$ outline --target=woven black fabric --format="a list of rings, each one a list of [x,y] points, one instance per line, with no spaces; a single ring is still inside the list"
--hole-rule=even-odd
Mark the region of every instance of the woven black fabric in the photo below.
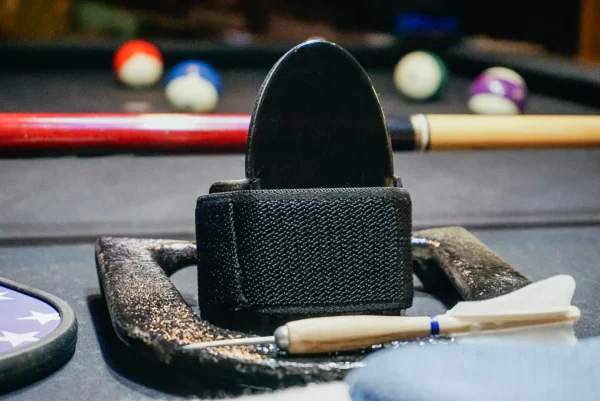
[[[240,325],[261,326],[265,320],[284,320],[292,316],[308,316],[334,314],[397,314],[411,306],[413,294],[411,251],[411,203],[409,193],[403,188],[383,187],[379,188],[268,190],[227,192],[203,196],[198,199],[196,211],[200,310],[203,318],[217,323],[235,327]]]

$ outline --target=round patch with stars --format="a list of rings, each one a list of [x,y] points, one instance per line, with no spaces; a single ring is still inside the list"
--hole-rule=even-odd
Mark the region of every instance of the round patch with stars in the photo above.
[[[9,280],[0,278],[0,394],[39,379],[57,369],[69,360],[74,351],[77,337],[77,323],[72,309],[62,300],[54,296]]]

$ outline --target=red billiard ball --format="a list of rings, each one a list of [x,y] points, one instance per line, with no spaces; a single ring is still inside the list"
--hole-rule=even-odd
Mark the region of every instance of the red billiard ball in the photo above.
[[[119,81],[127,86],[137,88],[149,87],[157,84],[163,74],[163,57],[159,50],[155,45],[143,40],[134,40],[124,43],[115,53],[113,61],[115,74]]]

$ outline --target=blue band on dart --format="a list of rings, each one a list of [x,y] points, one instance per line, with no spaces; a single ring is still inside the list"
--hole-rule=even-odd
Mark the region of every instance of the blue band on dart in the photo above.
[[[431,334],[432,336],[436,336],[439,335],[440,332],[439,323],[436,316],[431,316],[430,319],[431,330]]]

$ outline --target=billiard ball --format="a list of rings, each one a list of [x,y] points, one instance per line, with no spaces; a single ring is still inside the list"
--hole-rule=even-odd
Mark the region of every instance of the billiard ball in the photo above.
[[[129,87],[138,88],[150,87],[158,83],[163,74],[163,58],[158,48],[149,42],[142,40],[133,40],[127,42],[120,46],[113,58],[113,65],[115,74],[120,82]]]
[[[177,64],[169,73],[166,80],[165,95],[168,101],[175,110],[180,111],[204,113],[214,111],[219,102],[221,91],[221,87],[220,78],[216,70],[206,63],[198,60],[189,60]]]
[[[426,51],[414,51],[402,57],[396,65],[393,75],[394,83],[398,91],[410,100],[423,101],[431,99],[435,97],[442,91],[446,84],[448,75],[446,66],[443,60],[438,56],[433,53]]]
[[[502,67],[494,67],[484,70],[472,83],[469,90],[469,96],[468,107],[471,112],[477,114],[500,115],[511,115],[523,113],[527,98],[527,86],[525,81],[516,71]]]

